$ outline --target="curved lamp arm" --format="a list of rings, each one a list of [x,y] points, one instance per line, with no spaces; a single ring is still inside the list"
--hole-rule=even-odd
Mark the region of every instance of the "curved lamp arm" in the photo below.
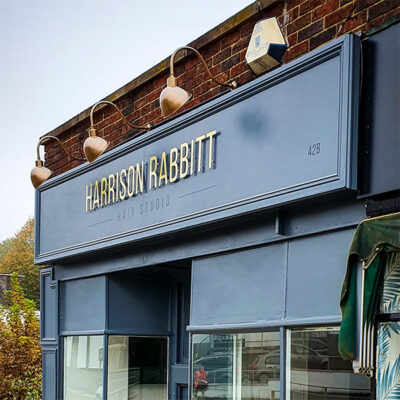
[[[90,116],[90,124],[92,129],[94,127],[94,123],[93,116],[95,110],[99,105],[103,104],[107,104],[113,106],[117,111],[122,118],[125,123],[134,129],[146,129],[146,131],[150,131],[151,129],[151,125],[149,124],[144,125],[146,126],[139,126],[135,125],[128,121],[119,108],[112,102],[104,100],[101,100],[93,105],[91,109]]]
[[[63,150],[67,155],[69,157],[74,160],[81,161],[87,161],[86,158],[81,158],[72,156],[72,154],[67,150],[65,146],[60,139],[54,136],[48,135],[41,137],[37,145],[37,160],[40,161],[41,161],[40,156],[40,145],[43,145],[45,141],[49,139],[53,139],[57,141],[59,143]]]
[[[229,83],[221,82],[217,81],[211,73],[204,59],[201,55],[198,50],[189,46],[183,46],[177,49],[176,49],[170,58],[170,76],[172,77],[173,75],[174,79],[176,79],[174,75],[174,59],[177,53],[185,49],[193,51],[200,60],[204,66],[206,70],[206,71],[210,77],[216,84],[228,87],[232,90],[236,88],[237,86],[236,80]]]

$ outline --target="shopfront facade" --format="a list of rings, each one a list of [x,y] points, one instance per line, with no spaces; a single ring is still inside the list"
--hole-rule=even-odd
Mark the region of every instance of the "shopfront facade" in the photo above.
[[[359,118],[365,110],[360,94],[365,76],[361,38],[349,33],[234,90],[167,121],[146,134],[109,150],[93,164],[78,166],[44,183],[36,193],[35,262],[52,266],[41,271],[41,338],[43,349],[43,399],[103,399],[180,400],[192,398],[217,399],[374,399],[374,380],[354,372],[352,362],[341,359],[337,348],[341,318],[339,299],[346,268],[348,250],[358,224],[366,218],[366,199],[400,189],[398,173],[391,168],[386,183],[376,177],[397,158],[395,125],[385,138],[372,133],[371,141],[386,148],[386,159],[374,152],[374,163],[365,157],[364,120]],[[381,49],[399,33],[397,24],[377,35],[375,49]],[[372,112],[376,130],[383,112],[395,119],[390,110],[379,107]],[[365,164],[372,166],[367,178]]]

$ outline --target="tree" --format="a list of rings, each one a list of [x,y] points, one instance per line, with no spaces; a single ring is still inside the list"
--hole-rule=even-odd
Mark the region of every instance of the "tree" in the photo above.
[[[34,301],[37,307],[39,307],[40,295],[40,268],[34,265],[34,223],[33,219],[29,219],[18,233],[13,237],[4,241],[0,245],[0,273],[11,273],[16,272],[20,277],[20,283],[26,297]],[[3,252],[1,251],[3,247]]]
[[[15,272],[11,278],[11,285],[12,289],[6,293],[7,297],[6,306],[0,306],[0,398],[3,400],[37,400],[41,399],[41,359],[40,336],[40,326],[39,321],[35,314],[35,305],[33,301],[25,298],[21,287],[18,281],[18,276]]]
[[[11,241],[10,239],[6,239],[0,243],[0,260],[7,254],[11,247]]]

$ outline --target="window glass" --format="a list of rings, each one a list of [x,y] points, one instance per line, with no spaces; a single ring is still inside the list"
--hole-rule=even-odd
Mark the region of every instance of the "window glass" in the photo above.
[[[351,361],[344,361],[338,353],[338,328],[318,328],[288,331],[286,364],[287,374],[287,395],[292,400],[325,400],[370,399],[370,380],[365,376],[353,372]]]
[[[192,375],[193,379],[192,398],[231,400],[250,400],[279,399],[280,357],[279,332],[259,332],[257,333],[223,334],[193,334],[193,354]]]
[[[108,400],[125,400],[129,399],[152,400],[167,400],[167,357],[168,343],[166,338],[152,338],[121,336],[110,336],[108,340]]]
[[[70,336],[64,338],[64,400],[81,400],[91,398],[97,400],[102,400],[103,382],[103,336]]]

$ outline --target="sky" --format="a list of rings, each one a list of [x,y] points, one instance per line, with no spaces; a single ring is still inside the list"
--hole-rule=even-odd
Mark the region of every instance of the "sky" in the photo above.
[[[34,166],[37,142],[40,136],[47,133],[106,96],[124,85],[171,54],[175,49],[192,41],[250,4],[252,0],[176,0],[172,2],[159,0],[142,1],[120,0],[0,0],[0,183],[0,241],[14,235],[34,213],[34,190],[30,181],[30,171]]]

